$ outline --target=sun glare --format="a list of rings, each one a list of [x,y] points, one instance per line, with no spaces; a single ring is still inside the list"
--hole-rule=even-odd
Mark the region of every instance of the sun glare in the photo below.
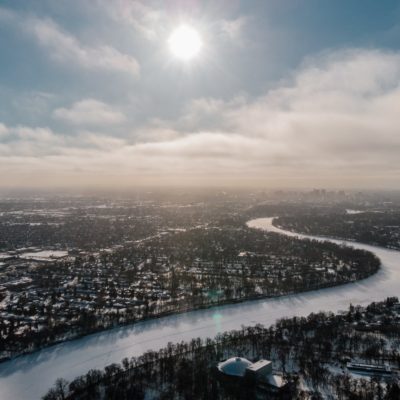
[[[201,38],[198,32],[194,29],[188,26],[180,26],[172,32],[169,38],[168,42],[171,52],[178,58],[182,60],[187,61],[195,57],[199,52],[202,46]]]

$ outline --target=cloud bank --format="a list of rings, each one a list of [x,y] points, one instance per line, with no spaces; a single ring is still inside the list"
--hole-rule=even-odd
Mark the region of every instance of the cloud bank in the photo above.
[[[10,127],[0,124],[0,169],[9,173],[2,174],[1,183],[9,186],[12,180],[23,185],[26,181],[53,184],[62,181],[67,185],[89,183],[101,185],[168,184],[172,183],[245,185],[254,184],[279,187],[314,185],[364,187],[392,187],[400,182],[400,136],[398,131],[400,124],[400,53],[376,50],[349,49],[328,53],[309,59],[290,77],[262,96],[251,99],[241,94],[229,102],[213,98],[198,98],[187,105],[176,120],[154,120],[140,127],[127,128],[126,135],[118,138],[104,128],[102,134],[83,130],[84,126],[94,123],[104,125],[124,122],[124,114],[94,99],[79,100],[69,108],[56,109],[53,115],[81,128],[75,136],[65,137],[46,128]]]

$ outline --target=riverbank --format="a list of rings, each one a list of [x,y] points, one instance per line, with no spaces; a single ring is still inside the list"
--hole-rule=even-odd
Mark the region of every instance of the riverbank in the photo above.
[[[286,392],[290,398],[319,398],[328,392],[331,398],[367,397],[373,393],[373,398],[398,399],[399,388],[398,361],[400,354],[393,346],[393,341],[400,337],[397,323],[400,313],[398,298],[389,298],[384,301],[364,307],[353,306],[341,314],[316,313],[304,318],[281,319],[272,329],[260,326],[252,327],[243,327],[239,330],[227,332],[207,340],[195,339],[190,342],[181,342],[163,349],[158,352],[152,351],[107,367],[103,371],[89,372],[71,382],[63,381],[63,385],[55,384],[48,392],[50,398],[83,399],[97,398],[101,399],[138,398],[169,398],[171,393],[186,398],[205,398],[222,399],[231,398],[230,393],[241,394],[240,398],[258,397],[256,393],[263,394],[263,387],[234,385],[230,379],[226,387],[214,368],[223,359],[237,357],[239,347],[241,356],[253,361],[265,358],[271,361],[275,370],[281,371],[279,375],[287,383]],[[375,374],[386,380],[381,382],[374,379],[361,380],[361,373],[348,368],[347,360],[356,360],[358,364],[387,365],[383,370],[376,367],[375,372],[365,368],[363,372],[368,378]]]
[[[0,363],[41,350],[45,348],[69,341],[78,340],[86,336],[143,322],[189,312],[262,299],[270,299],[312,291],[360,281],[374,274],[379,270],[380,262],[372,253],[355,249],[350,250],[327,242],[304,242],[299,247],[299,240],[288,238],[277,239],[274,235],[266,236],[252,229],[245,228],[259,241],[266,244],[257,248],[258,253],[249,251],[247,255],[238,260],[233,269],[233,262],[228,259],[223,262],[227,265],[226,271],[222,271],[224,278],[223,282],[216,272],[212,279],[219,279],[219,283],[203,281],[201,296],[187,296],[183,299],[176,299],[169,304],[146,303],[146,312],[135,313],[128,309],[127,312],[121,313],[119,318],[97,324],[68,325],[64,330],[59,325],[49,332],[33,332],[28,336],[2,343],[7,346],[0,356]],[[264,253],[271,252],[275,245],[283,251],[281,256],[278,250],[276,256]],[[91,317],[95,320],[99,314],[85,314],[83,319]],[[255,268],[251,275],[245,270]],[[235,276],[236,266],[239,265],[239,273]],[[235,284],[240,290],[234,290]]]
[[[280,229],[298,234],[307,235],[313,235],[317,236],[321,238],[328,238],[342,241],[363,243],[367,245],[385,248],[387,249],[396,250],[400,251],[400,244],[396,239],[398,236],[397,232],[386,232],[386,237],[392,237],[394,241],[391,245],[385,241],[376,233],[370,232],[373,230],[372,228],[376,229],[379,227],[373,226],[369,232],[368,230],[369,235],[368,240],[362,240],[358,237],[347,237],[343,235],[333,234],[333,232],[329,231],[329,223],[327,220],[324,226],[328,233],[320,233],[321,225],[316,225],[311,227],[307,225],[307,234],[304,230],[305,228],[298,225],[292,226],[291,224],[287,224],[287,220],[279,221],[280,218],[276,218],[273,223],[274,226]],[[348,224],[344,223],[343,224],[344,227],[348,226]],[[393,226],[392,228],[397,228],[397,226]],[[362,237],[366,237],[365,233]],[[350,233],[346,231],[347,234]]]
[[[290,291],[274,296],[265,296],[261,295],[248,297],[240,299],[236,299],[223,301],[213,304],[195,307],[187,307],[186,309],[167,312],[153,316],[149,318],[141,319],[131,322],[122,323],[112,327],[101,329],[95,329],[83,334],[72,335],[63,339],[57,340],[47,345],[35,348],[35,349],[24,351],[14,355],[0,359],[0,365],[5,362],[13,360],[26,355],[33,354],[44,349],[64,343],[81,339],[87,336],[121,328],[127,326],[133,326],[139,323],[156,320],[170,316],[183,314],[203,310],[211,309],[222,306],[240,304],[240,303],[270,299],[277,299],[283,297],[291,296],[303,293],[329,288],[333,288],[337,286],[347,285],[367,279],[378,271],[378,268],[376,271],[362,279],[337,283],[324,283],[302,290],[294,291]]]

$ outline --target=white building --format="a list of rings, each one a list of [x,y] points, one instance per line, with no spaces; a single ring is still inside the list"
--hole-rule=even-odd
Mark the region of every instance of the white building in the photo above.
[[[246,359],[241,357],[233,357],[223,362],[220,362],[217,367],[221,374],[227,377],[238,378],[244,378],[248,381],[252,381],[259,387],[271,393],[276,393],[280,392],[287,387],[287,381],[283,379],[282,375],[276,374],[273,373],[273,368],[272,361],[266,360],[260,360],[254,363],[253,363]]]

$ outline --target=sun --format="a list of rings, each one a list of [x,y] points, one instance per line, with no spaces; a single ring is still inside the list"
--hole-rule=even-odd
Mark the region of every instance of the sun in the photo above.
[[[172,53],[178,58],[184,61],[190,60],[197,56],[201,49],[202,45],[202,41],[200,36],[198,32],[190,26],[182,25],[174,30],[171,34],[168,40],[169,47]]]

